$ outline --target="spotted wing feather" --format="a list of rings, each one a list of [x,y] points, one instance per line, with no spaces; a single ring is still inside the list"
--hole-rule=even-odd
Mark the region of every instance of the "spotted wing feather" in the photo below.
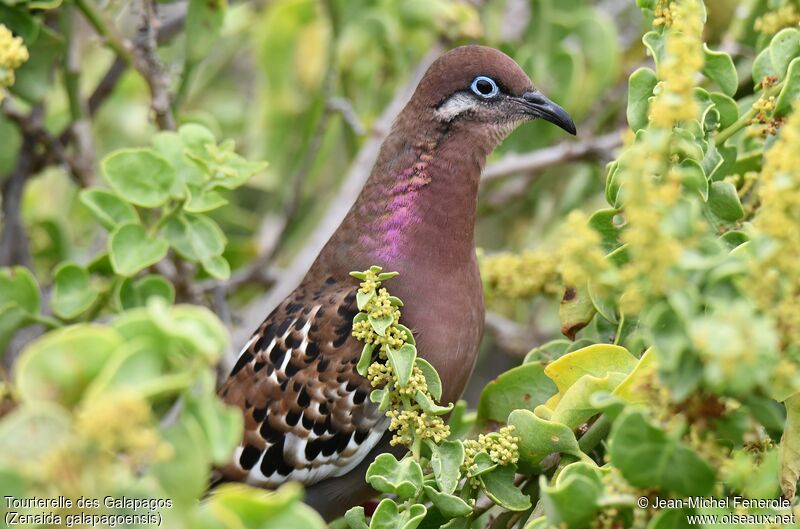
[[[228,479],[243,480],[255,485],[273,487],[290,480],[310,485],[326,478],[343,475],[357,465],[381,438],[387,427],[387,420],[368,399],[370,383],[356,372],[362,345],[351,336],[352,319],[357,312],[354,287],[338,287],[330,280],[317,290],[301,286],[268,316],[242,351],[238,360],[220,391],[223,400],[243,409],[245,424],[242,445],[236,450],[234,461],[222,471]]]

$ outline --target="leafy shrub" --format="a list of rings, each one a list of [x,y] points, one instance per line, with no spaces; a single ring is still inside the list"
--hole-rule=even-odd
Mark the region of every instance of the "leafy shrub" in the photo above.
[[[169,106],[159,104],[159,77],[139,41],[133,52],[92,2],[47,2],[0,2],[0,84],[30,115],[5,102],[0,128],[12,148],[0,152],[2,171],[18,166],[17,148],[42,168],[57,162],[83,189],[62,195],[64,174],[44,175],[25,204],[34,252],[32,263],[0,269],[0,344],[4,349],[32,324],[47,331],[27,344],[3,382],[0,427],[0,482],[4,496],[170,499],[154,509],[104,502],[90,514],[156,516],[168,527],[324,527],[318,515],[301,503],[302,489],[292,483],[271,494],[241,485],[223,485],[204,497],[213,466],[228,460],[241,432],[240,412],[223,407],[215,397],[215,367],[228,347],[228,331],[196,291],[202,282],[221,285],[254,256],[246,212],[257,192],[276,203],[294,187],[288,175],[306,149],[327,162],[305,171],[311,183],[329,185],[356,153],[358,120],[314,131],[330,117],[337,87],[358,105],[358,114],[371,122],[415,60],[439,39],[481,38],[506,49],[576,117],[610,126],[619,98],[604,99],[628,54],[638,59],[629,78],[624,145],[606,169],[603,207],[586,216],[573,208],[593,208],[595,162],[561,165],[543,176],[513,207],[522,220],[490,211],[485,224],[502,224],[501,246],[547,232],[538,248],[480,256],[489,305],[522,318],[532,310],[555,317],[565,337],[536,345],[519,364],[485,385],[474,413],[464,403],[440,407],[441,384],[434,370],[417,353],[412,334],[399,323],[401,302],[379,288],[390,276],[377,269],[356,274],[362,282],[354,334],[367,343],[358,369],[377,386],[371,397],[390,414],[396,442],[410,447],[407,457],[378,456],[366,479],[384,497],[371,517],[358,506],[332,525],[357,529],[404,528],[682,527],[688,514],[733,513],[722,507],[641,507],[639,498],[723,497],[794,498],[800,470],[800,307],[800,111],[800,39],[797,10],[791,2],[752,2],[743,18],[724,20],[725,1],[709,1],[710,20],[700,0],[637,1],[650,29],[641,39],[655,67],[640,66],[637,46],[623,50],[625,36],[589,2],[533,2],[536,15],[513,37],[502,31],[500,2],[489,2],[482,11],[459,2],[329,3],[330,14],[311,2],[288,0],[256,8],[190,1],[184,41],[161,52],[178,55],[184,67]],[[69,119],[73,141],[90,112],[68,64],[76,33],[69,20],[79,11],[117,57],[138,70],[109,123],[96,119],[102,186],[80,168],[81,145],[64,157],[49,129]],[[271,170],[238,154],[230,137],[250,118],[249,108],[233,116],[211,62],[240,44],[231,34],[248,27],[258,63],[268,79],[258,115],[268,140],[254,149],[272,162]],[[143,80],[159,133],[123,122]],[[555,132],[536,124],[506,141],[504,151],[546,147]],[[186,100],[220,91],[216,120]],[[45,101],[63,107],[42,125],[35,109]],[[716,48],[722,31],[741,48],[733,55]],[[320,197],[308,188],[296,197],[301,211]],[[63,203],[80,203],[70,235]],[[303,236],[305,224],[289,217],[288,239]],[[490,181],[488,207],[508,194]],[[541,213],[556,213],[560,227],[538,224]],[[62,517],[88,512],[74,505],[56,510]],[[64,91],[53,89],[52,72],[56,64]],[[101,233],[99,246],[75,242]],[[745,508],[737,514],[789,511]],[[376,71],[386,82],[374,87]]]

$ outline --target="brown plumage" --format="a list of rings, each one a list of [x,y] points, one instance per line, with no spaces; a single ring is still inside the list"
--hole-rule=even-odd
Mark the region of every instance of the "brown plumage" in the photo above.
[[[483,329],[484,313],[482,291],[474,249],[474,230],[478,185],[485,158],[518,123],[541,117],[574,134],[575,128],[566,112],[535,90],[530,80],[512,59],[495,49],[467,45],[443,55],[429,68],[383,145],[370,177],[344,221],[323,249],[298,288],[269,315],[249,341],[219,393],[226,402],[242,408],[246,420],[243,441],[232,463],[222,470],[225,477],[271,488],[291,479],[307,485],[307,501],[331,519],[370,495],[363,474],[376,453],[388,450],[387,420],[369,401],[370,383],[355,371],[362,345],[350,335],[358,282],[347,274],[376,264],[401,274],[391,285],[392,293],[404,299],[403,323],[414,331],[419,352],[439,371],[443,382],[443,403],[453,402],[461,395],[475,362]]]

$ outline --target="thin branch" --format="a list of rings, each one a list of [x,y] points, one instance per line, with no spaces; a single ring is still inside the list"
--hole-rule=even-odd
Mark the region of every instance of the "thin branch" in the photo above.
[[[134,45],[136,52],[134,56],[134,65],[146,80],[151,93],[151,107],[155,115],[156,123],[161,130],[174,130],[176,126],[171,106],[171,98],[169,90],[169,80],[157,54],[157,36],[159,23],[156,3],[152,0],[143,0],[143,10],[142,21],[137,34]]]
[[[86,186],[91,182],[94,172],[95,152],[87,102],[80,96],[80,54],[77,37],[74,31],[76,12],[72,6],[68,6],[63,13],[62,23],[67,44],[64,61],[64,83],[68,96],[70,112],[72,121],[68,129],[67,137],[74,146],[74,154],[72,162],[73,169],[73,175],[81,186]],[[58,140],[62,144],[66,143],[60,136]]]
[[[495,343],[500,349],[509,354],[516,357],[522,357],[529,352],[534,345],[542,342],[544,338],[543,333],[534,327],[523,325],[507,318],[495,312],[487,311],[485,315],[485,322],[487,331],[493,335]]]
[[[105,101],[113,92],[119,81],[127,70],[128,66],[122,57],[117,56],[96,87],[90,96],[88,102],[88,110],[90,115],[94,116]]]
[[[11,266],[20,265],[31,268],[32,264],[29,248],[29,242],[21,216],[21,204],[23,191],[28,178],[33,172],[34,166],[33,152],[37,143],[35,138],[26,134],[23,138],[22,144],[15,167],[2,186],[2,211],[3,229],[0,238],[0,266]]]
[[[523,154],[509,154],[498,160],[487,167],[482,176],[482,182],[487,183],[518,175],[532,175],[554,166],[569,162],[606,157],[610,157],[612,151],[622,145],[622,131],[616,131],[577,142],[565,142],[529,153]]]
[[[147,83],[151,97],[151,104],[157,125],[163,130],[171,130],[176,128],[170,105],[169,81],[156,54],[158,26],[157,8],[153,0],[143,0],[143,17],[134,44],[121,37],[98,9],[92,0],[76,0],[75,4],[96,32],[124,63],[133,66]]]

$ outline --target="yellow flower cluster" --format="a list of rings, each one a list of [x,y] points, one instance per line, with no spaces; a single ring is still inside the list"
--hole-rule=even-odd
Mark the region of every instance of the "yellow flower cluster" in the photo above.
[[[0,24],[0,102],[3,98],[2,89],[13,85],[15,81],[15,71],[25,62],[29,59],[29,52],[20,37],[15,37],[9,29],[4,24]]]
[[[386,347],[400,348],[407,341],[406,334],[394,325],[387,328],[383,336],[378,335],[374,330],[368,320],[362,320],[353,324],[353,328],[352,335],[359,340],[369,344],[377,344],[379,348],[380,359],[386,359],[386,355],[385,351]],[[399,320],[400,316],[400,310],[395,311],[395,321]]]
[[[388,292],[385,288],[381,288],[378,292],[367,304],[364,310],[369,315],[376,318],[393,315],[399,320],[399,310],[395,310],[390,299]]]
[[[755,20],[754,29],[765,35],[770,36],[775,34],[784,28],[796,26],[800,23],[800,14],[792,3],[788,3],[775,11],[769,12]]]
[[[800,108],[796,107],[786,122],[773,148],[767,152],[759,186],[760,207],[754,219],[754,224],[758,231],[772,241],[775,246],[769,257],[763,262],[754,264],[748,283],[751,287],[751,291],[761,309],[776,319],[783,346],[800,343],[800,290],[800,231],[796,229],[800,222],[800,135]]]
[[[572,211],[567,218],[563,230],[562,242],[558,249],[558,260],[560,264],[560,270],[564,285],[575,286],[584,285],[589,278],[593,277],[606,268],[607,263],[600,245],[601,239],[599,234],[589,226],[584,215],[578,211]]]
[[[680,159],[675,149],[672,128],[680,122],[694,120],[698,116],[699,108],[693,94],[695,78],[703,65],[702,38],[702,10],[697,0],[686,0],[671,3],[672,24],[666,31],[665,56],[659,66],[660,90],[650,106],[651,125],[646,138],[630,147],[620,161],[622,187],[620,192],[623,199],[626,224],[622,237],[631,259],[621,268],[617,283],[624,286],[620,309],[627,315],[641,312],[650,295],[661,295],[674,286],[668,272],[680,257],[681,243],[663,229],[663,220],[680,196],[682,176],[680,168],[674,165]]]
[[[387,289],[381,287],[382,282],[379,278],[380,267],[373,267],[363,273],[364,278],[360,284],[359,292],[367,295],[375,293],[365,305],[361,313],[376,318],[380,318],[391,315],[393,319],[391,324],[385,329],[383,337],[377,334],[367,318],[354,323],[352,333],[355,338],[368,344],[379,344],[378,359],[368,367],[367,377],[373,388],[384,388],[390,392],[390,404],[386,414],[390,421],[389,430],[394,433],[390,442],[392,446],[399,445],[411,446],[415,439],[431,439],[437,443],[449,438],[450,430],[441,417],[424,412],[415,399],[418,391],[424,394],[431,402],[435,401],[430,393],[423,371],[415,364],[406,386],[399,387],[397,378],[391,366],[387,362],[387,348],[398,349],[408,342],[408,337],[400,325],[401,311],[396,307],[401,303],[390,295]]]
[[[397,379],[390,364],[375,362],[368,367],[367,379],[371,382],[372,387],[378,388],[383,387],[389,384],[393,384],[397,393],[402,396],[414,397],[418,391],[425,393],[428,391],[426,379],[421,369],[415,365],[412,369],[412,374],[407,383],[404,387],[397,387]]]
[[[541,294],[556,295],[560,294],[561,288],[558,272],[558,261],[552,253],[548,252],[527,250],[519,254],[507,253],[502,253],[484,257],[480,261],[481,275],[488,293],[511,299],[517,299],[531,297]]]
[[[672,25],[673,21],[673,15],[669,0],[658,0],[657,4],[654,10],[654,17],[653,26],[660,26],[662,25],[668,27]]]
[[[511,464],[516,464],[519,458],[519,446],[520,438],[514,434],[515,430],[514,426],[509,425],[501,428],[498,431],[487,434],[480,434],[478,439],[467,440],[463,442],[465,450],[464,470],[469,471],[475,465],[474,461],[477,454],[482,451],[487,452],[494,463],[503,466]]]
[[[675,170],[670,170],[660,180],[653,177],[652,162],[665,154],[651,151],[651,145],[643,144],[634,147],[626,169],[626,198],[624,212],[627,226],[622,235],[623,242],[627,244],[631,259],[620,271],[619,284],[624,285],[620,308],[624,314],[636,314],[641,311],[649,296],[661,294],[667,291],[670,285],[669,270],[679,257],[681,245],[677,240],[665,234],[662,225],[667,209],[675,203],[680,193],[680,183]]]
[[[672,128],[677,122],[696,119],[699,109],[698,104],[693,95],[696,74],[703,66],[702,33],[703,29],[702,12],[697,0],[685,0],[671,4],[672,22],[666,32],[665,55],[658,67],[658,74],[661,92],[655,98],[650,108],[650,122],[659,127]]]
[[[429,415],[419,409],[397,409],[400,407],[393,405],[387,412],[386,416],[390,418],[389,430],[395,433],[389,443],[393,446],[399,445],[412,446],[415,437],[425,440],[429,439],[439,444],[450,436],[450,430],[441,417]]]
[[[773,114],[776,104],[776,100],[775,96],[766,97],[766,91],[764,91],[759,99],[753,103],[753,107],[757,112],[756,116],[750,121],[750,129],[747,131],[752,135],[760,135],[764,136],[771,135],[776,135],[778,131],[784,122],[784,118],[774,116]]]
[[[156,461],[169,455],[170,447],[162,441],[153,423],[149,404],[141,397],[132,393],[120,393],[111,398],[104,398],[91,401],[77,414],[76,427],[95,448],[115,457],[124,454],[134,462]]]

